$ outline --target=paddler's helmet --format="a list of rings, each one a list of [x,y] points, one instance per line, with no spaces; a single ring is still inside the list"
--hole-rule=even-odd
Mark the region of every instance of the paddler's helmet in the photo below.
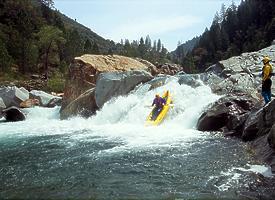
[[[272,60],[267,56],[265,56],[262,60],[264,64],[266,64]]]
[[[156,98],[160,97],[159,94],[156,94],[155,97],[158,97]]]

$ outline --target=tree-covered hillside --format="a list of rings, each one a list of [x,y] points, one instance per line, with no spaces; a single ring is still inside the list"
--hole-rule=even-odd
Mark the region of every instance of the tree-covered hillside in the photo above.
[[[118,54],[133,57],[138,57],[146,59],[153,62],[163,62],[167,60],[167,51],[162,45],[160,40],[152,45],[148,35],[145,40],[142,38],[138,41],[129,42],[129,40],[122,41],[122,43],[116,43],[110,40],[106,40],[89,29],[74,20],[69,18],[55,9],[53,0],[0,0],[0,75],[0,82],[6,74],[10,78],[15,73],[17,78],[25,77],[23,75],[34,74],[44,75],[45,81],[53,77],[57,74],[61,80],[71,61],[77,56],[88,53],[91,54]]]
[[[18,69],[22,74],[29,73],[47,73],[50,68],[59,68],[62,72],[65,66],[69,64],[73,58],[84,53],[107,53],[110,48],[113,48],[114,44],[110,41],[104,39],[82,25],[68,18],[54,9],[53,8],[53,0],[0,0],[0,47],[1,51],[0,64],[0,70],[6,72],[12,69]]]
[[[255,51],[270,45],[275,38],[275,0],[243,0],[238,7],[233,3],[230,7],[226,8],[223,4],[220,13],[216,13],[212,24],[210,28],[205,30],[205,31],[201,36],[197,44],[193,49],[193,50],[185,55],[182,54],[173,61],[179,61],[187,72],[197,72],[202,71],[212,64],[220,60],[226,59],[230,57],[238,55],[244,52]],[[174,53],[179,54],[180,47]]]

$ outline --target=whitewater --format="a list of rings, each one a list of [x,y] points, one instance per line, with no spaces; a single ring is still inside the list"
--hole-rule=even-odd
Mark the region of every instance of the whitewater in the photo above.
[[[48,198],[61,199],[65,198],[88,199],[164,199],[170,198],[213,199],[227,198],[242,199],[242,193],[248,191],[250,186],[257,179],[251,174],[260,173],[265,176],[271,176],[270,169],[254,160],[246,145],[236,139],[225,138],[218,133],[201,132],[196,130],[197,120],[206,108],[221,97],[212,93],[210,88],[202,84],[196,88],[185,85],[179,85],[177,78],[172,77],[162,86],[149,91],[150,85],[144,84],[139,86],[127,96],[120,96],[112,99],[108,102],[93,116],[87,119],[80,117],[74,117],[67,120],[59,120],[59,107],[51,108],[43,108],[37,107],[23,110],[27,113],[27,119],[21,122],[7,123],[0,121],[0,183],[0,198]],[[145,126],[145,120],[151,109],[152,101],[156,93],[161,94],[167,90],[171,92],[173,103],[166,118],[160,126]]]

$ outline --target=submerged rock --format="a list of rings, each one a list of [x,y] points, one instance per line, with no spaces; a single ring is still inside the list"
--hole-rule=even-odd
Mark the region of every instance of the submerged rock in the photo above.
[[[183,75],[179,75],[175,76],[178,77],[178,81],[180,85],[184,84],[190,86],[194,88],[198,87],[202,85],[199,81],[200,79],[200,75],[198,74],[184,74]]]
[[[172,76],[166,75],[158,75],[158,76],[151,80],[146,83],[149,87],[149,90],[153,90],[154,89],[162,86],[166,84],[167,80]]]
[[[8,108],[3,110],[2,113],[3,111],[3,116],[5,117],[6,121],[13,122],[18,121],[22,121],[26,119],[26,118],[23,112],[18,108],[14,106]]]

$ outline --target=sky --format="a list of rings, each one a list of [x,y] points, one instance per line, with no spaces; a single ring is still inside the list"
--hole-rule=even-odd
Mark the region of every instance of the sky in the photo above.
[[[55,8],[64,14],[89,28],[94,32],[103,37],[117,42],[121,42],[121,39],[138,40],[142,37],[145,38],[148,34],[152,41],[155,40],[161,39],[162,44],[170,51],[175,50],[179,41],[182,43],[202,34],[207,26],[209,28],[216,12],[219,11],[223,2],[228,7],[232,2],[232,0],[54,0],[54,4]],[[241,0],[234,0],[235,4],[238,6]]]

